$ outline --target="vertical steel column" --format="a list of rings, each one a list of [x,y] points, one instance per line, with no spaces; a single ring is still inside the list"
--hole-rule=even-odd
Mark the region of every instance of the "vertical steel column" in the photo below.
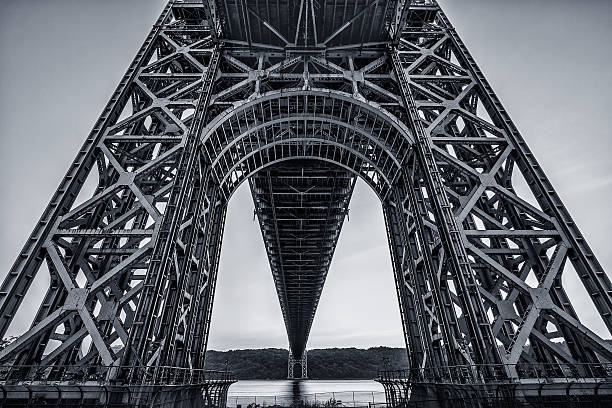
[[[203,267],[208,268],[204,291],[200,288],[199,301],[192,313],[194,321],[190,326],[193,332],[193,339],[191,353],[191,364],[195,367],[204,367],[208,338],[210,333],[211,319],[219,265],[219,261],[227,208],[227,203],[223,200],[219,198],[220,192],[215,188],[211,204],[213,213],[206,235],[206,241],[204,241],[206,255],[203,262]]]
[[[211,51],[209,34],[205,28],[196,31],[185,29],[185,15],[197,16],[203,6],[171,0],[161,15],[62,183],[34,233],[42,241],[38,254],[28,255],[24,252],[15,265],[25,269],[8,273],[0,298],[1,307],[8,307],[3,331],[16,316],[9,309],[17,310],[41,264],[36,258],[44,259],[49,269],[51,283],[30,329],[0,352],[0,363],[55,368],[46,372],[52,376],[61,376],[71,366],[94,366],[101,376],[109,366],[118,364],[134,318],[134,310],[143,286],[142,281],[165,209],[181,152],[194,116],[188,111],[198,103],[197,89],[205,70],[205,61]],[[95,185],[94,195],[88,198],[81,190],[87,180]],[[30,373],[19,373],[24,379],[36,374],[33,368]],[[33,238],[25,247],[33,249],[37,244]]]
[[[418,254],[413,253],[414,249],[409,245],[407,219],[403,205],[396,193],[392,202],[383,206],[383,212],[387,229],[387,233],[393,268],[396,288],[404,331],[404,335],[411,368],[423,368],[428,362],[428,355],[432,350],[432,339],[423,307],[423,300],[422,285],[417,282],[416,271],[413,259],[418,258]]]
[[[424,130],[408,83],[398,54],[395,49],[390,49],[391,57],[395,74],[398,80],[403,99],[410,118],[412,129],[416,139],[415,148],[420,165],[423,169],[423,174],[430,199],[433,205],[439,234],[451,264],[458,287],[458,294],[468,327],[473,355],[475,363],[500,363],[501,361],[490,325],[484,310],[482,301],[474,274],[470,266],[460,232],[449,202],[432,153],[432,144]]]
[[[412,314],[417,314],[421,321],[420,332],[411,335],[426,345],[428,360],[425,364],[411,364],[411,368],[442,366],[473,362],[468,354],[460,348],[458,341],[461,337],[459,326],[447,289],[442,286],[447,284],[442,279],[442,272],[446,267],[445,251],[440,247],[438,235],[428,224],[428,216],[421,189],[421,174],[416,156],[412,155],[406,163],[402,184],[398,184],[393,191],[393,208],[384,208],[388,228],[398,233],[389,237],[390,248],[397,248],[404,253],[403,257],[404,267],[402,273],[395,279],[405,279],[413,294],[406,293],[402,296],[410,296],[413,310],[405,315],[403,319],[417,319]]]
[[[192,123],[185,143],[164,219],[158,235],[133,324],[123,361],[127,365],[155,365],[161,356],[167,333],[160,332],[157,325],[168,323],[160,319],[164,311],[163,308],[175,308],[174,301],[166,297],[172,292],[167,290],[170,271],[175,269],[177,237],[182,222],[187,218],[185,213],[188,208],[186,203],[193,188],[196,177],[202,177],[200,166],[200,135],[206,119],[206,114],[220,57],[220,48],[216,46],[206,71],[200,91],[200,97],[196,107],[195,118]],[[174,270],[178,274],[180,270]]]

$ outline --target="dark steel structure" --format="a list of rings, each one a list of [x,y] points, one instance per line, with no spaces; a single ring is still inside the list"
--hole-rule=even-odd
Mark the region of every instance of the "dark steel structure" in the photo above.
[[[171,377],[203,370],[226,206],[235,189],[245,180],[249,181],[287,329],[292,360],[302,360],[316,308],[357,177],[361,177],[380,198],[385,217],[410,367],[405,383],[414,388],[410,398],[443,398],[436,390],[494,381],[518,387],[544,378],[553,384],[576,378],[595,391],[612,376],[606,363],[612,360],[612,345],[580,323],[561,281],[563,273],[577,273],[609,331],[612,327],[612,284],[507,113],[442,10],[431,0],[170,0],[92,130],[0,288],[0,333],[4,336],[20,309],[33,307],[21,303],[37,275],[44,274],[50,284],[29,330],[0,352],[4,382],[41,384],[85,371],[82,381],[95,377],[107,384],[138,386],[173,384]],[[148,404],[146,394],[135,403],[118,390],[114,398],[126,405]]]
[[[288,360],[288,378],[294,378],[293,365],[300,362],[302,377],[306,378],[306,343],[326,276],[344,219],[348,212],[348,206],[356,177],[351,172],[335,165],[311,159],[298,159],[265,168],[250,178],[253,197],[281,306],[289,338],[290,356]]]

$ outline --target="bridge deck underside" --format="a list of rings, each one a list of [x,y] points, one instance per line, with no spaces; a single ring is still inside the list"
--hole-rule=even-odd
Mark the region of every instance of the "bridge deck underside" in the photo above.
[[[292,353],[298,359],[304,350],[324,283],[353,190],[355,178],[351,173],[339,167],[313,160],[300,160],[287,162],[262,170],[250,179],[251,189],[282,310]]]
[[[320,1],[306,0],[217,0],[216,5],[218,13],[224,17],[224,38],[243,41],[252,44],[268,44],[278,46],[331,46],[343,44],[378,42],[388,40],[388,24],[396,12],[397,0],[324,0]]]

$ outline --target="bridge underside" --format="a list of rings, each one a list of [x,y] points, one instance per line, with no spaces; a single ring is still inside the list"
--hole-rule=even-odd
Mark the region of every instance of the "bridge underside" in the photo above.
[[[315,2],[311,0],[276,0],[270,1],[246,0],[222,0],[217,3],[221,14],[225,15],[224,34],[229,39],[243,41],[250,44],[268,44],[281,47],[290,46],[302,47],[311,46],[333,46],[357,41],[366,43],[388,41],[388,24],[393,18],[398,1],[344,0],[325,0]]]
[[[299,359],[305,349],[311,326],[344,219],[348,212],[348,207],[355,181],[355,175],[339,166],[317,160],[293,160],[275,165],[261,171],[249,179],[256,211],[260,224],[284,318],[292,354]]]

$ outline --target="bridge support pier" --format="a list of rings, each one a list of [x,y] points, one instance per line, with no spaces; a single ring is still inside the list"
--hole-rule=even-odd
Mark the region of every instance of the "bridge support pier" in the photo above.
[[[408,378],[394,378],[382,375],[377,381],[383,385],[388,407],[393,408],[405,408],[409,407],[428,408],[448,408],[452,407],[475,408],[502,406],[508,408],[519,408],[549,406],[560,408],[580,406],[581,407],[597,407],[612,406],[612,383],[603,378],[591,378],[571,381],[566,378],[543,378],[538,381],[533,380],[513,382],[508,380],[499,382],[491,381],[482,382],[466,381],[450,381],[442,379],[435,380],[421,379],[417,381],[412,381]]]
[[[308,377],[307,370],[307,354],[306,350],[304,350],[301,357],[296,359],[291,351],[289,351],[288,362],[288,379],[305,379]],[[301,376],[297,377],[296,378],[295,367],[296,364],[299,364],[301,368]]]

